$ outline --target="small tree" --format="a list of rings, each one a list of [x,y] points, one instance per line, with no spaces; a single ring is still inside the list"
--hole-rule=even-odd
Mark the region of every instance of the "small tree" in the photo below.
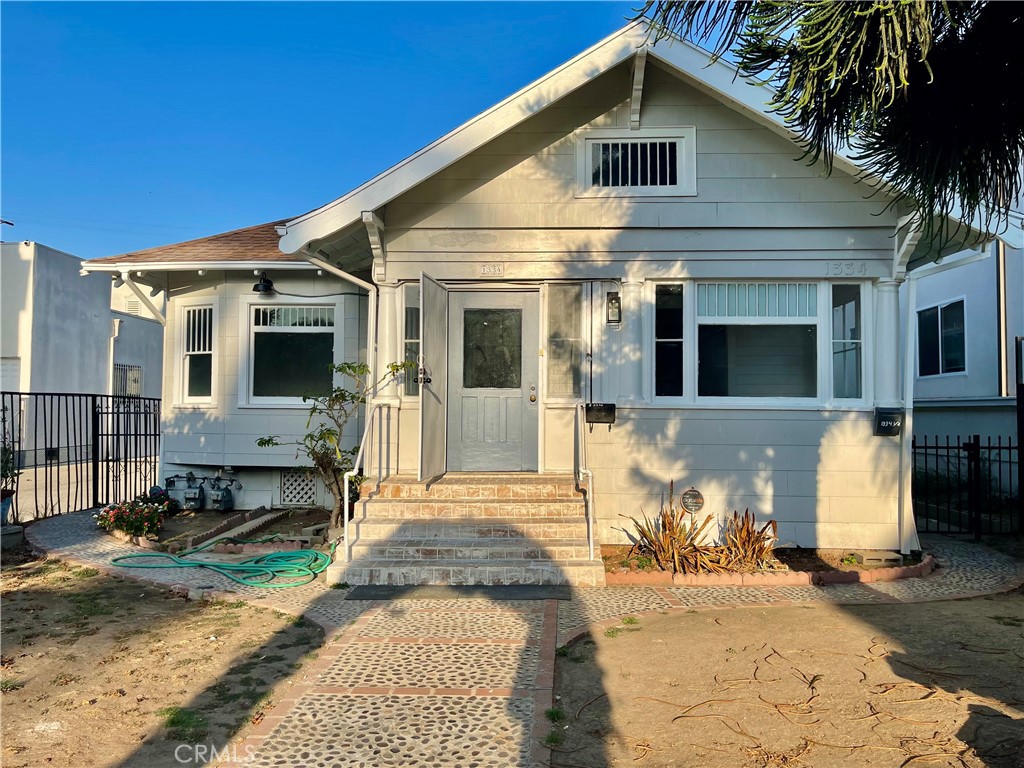
[[[303,397],[303,401],[310,403],[305,435],[295,440],[283,440],[275,435],[259,438],[256,442],[261,448],[295,444],[298,454],[304,454],[312,464],[311,470],[321,479],[334,500],[331,516],[331,527],[338,527],[342,519],[344,500],[343,476],[351,470],[359,448],[341,449],[342,440],[347,426],[367,401],[372,385],[369,379],[370,369],[366,363],[342,363],[330,365],[332,373],[343,377],[342,385],[335,387],[325,395]],[[395,378],[401,373],[412,368],[413,363],[389,363],[386,374],[376,383],[381,384]]]

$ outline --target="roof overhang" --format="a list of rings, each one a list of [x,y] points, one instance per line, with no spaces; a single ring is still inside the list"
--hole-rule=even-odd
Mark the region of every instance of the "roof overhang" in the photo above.
[[[197,271],[231,271],[302,270],[309,271],[317,268],[305,260],[271,261],[253,261],[159,262],[134,262],[130,261],[97,263],[83,262],[81,271],[85,273],[105,273],[119,274],[126,271],[136,273]]]

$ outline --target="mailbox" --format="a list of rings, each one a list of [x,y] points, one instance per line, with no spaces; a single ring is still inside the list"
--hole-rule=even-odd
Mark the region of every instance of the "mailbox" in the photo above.
[[[874,414],[874,435],[879,436],[897,436],[901,434],[905,413],[903,408],[876,408]]]
[[[585,406],[585,421],[589,424],[614,424],[616,419],[616,405],[613,403],[587,403]]]

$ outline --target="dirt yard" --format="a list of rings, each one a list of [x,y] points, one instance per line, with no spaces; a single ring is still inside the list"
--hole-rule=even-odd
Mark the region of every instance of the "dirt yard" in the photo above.
[[[223,746],[231,736],[262,717],[282,690],[273,688],[316,653],[323,635],[315,625],[272,611],[234,603],[189,602],[152,587],[98,575],[97,571],[5,552],[2,573],[2,759],[5,768],[48,766],[140,766],[151,767],[195,765],[196,744]]]
[[[551,712],[554,767],[570,768],[698,766],[705,768],[771,767],[775,766],[905,768],[936,766],[1024,768],[1024,592],[1009,595],[931,604],[848,607],[829,605],[765,609],[753,608],[689,611],[630,618],[575,645],[559,649],[556,664],[556,711]]]
[[[277,533],[287,535],[300,535],[303,528],[330,523],[330,510],[318,507],[310,508],[293,510],[283,517],[279,518],[253,534],[254,537],[261,537]]]

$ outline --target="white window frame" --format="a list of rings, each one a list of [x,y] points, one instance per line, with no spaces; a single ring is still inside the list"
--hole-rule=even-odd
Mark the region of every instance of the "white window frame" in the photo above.
[[[915,308],[915,322],[914,331],[916,335],[915,354],[915,367],[916,377],[923,380],[932,380],[967,376],[969,369],[969,338],[967,330],[968,320],[968,303],[966,294],[925,305]],[[942,372],[942,309],[958,302],[963,302],[964,308],[964,371]],[[921,312],[938,308],[939,325],[938,329],[939,347],[939,372],[934,374],[921,374],[920,369],[920,336],[919,325]]]
[[[873,400],[873,312],[871,283],[863,280],[815,280],[787,278],[774,279],[758,278],[677,278],[645,279],[642,291],[644,310],[642,318],[643,378],[644,400],[655,407],[760,408],[784,409],[833,408],[840,410],[865,409]],[[699,328],[701,324],[720,325],[814,325],[816,329],[817,396],[813,397],[739,397],[699,396],[697,392],[699,359],[698,340]],[[817,314],[813,317],[720,317],[697,319],[697,283],[724,283],[747,284],[753,282],[817,285]],[[862,345],[862,398],[835,398],[831,359],[832,342],[831,301],[831,287],[835,284],[860,286],[863,336]],[[656,285],[675,284],[683,286],[684,317],[683,338],[683,396],[658,396],[654,394],[655,299]]]
[[[580,129],[576,134],[576,198],[633,198],[697,196],[696,155],[695,146],[696,126],[680,126],[666,128],[651,128],[633,131],[624,128]],[[619,187],[593,187],[590,146],[593,142],[649,140],[660,140],[673,139],[677,141],[677,159],[679,163],[676,186]]]
[[[398,319],[400,326],[401,357],[404,361],[406,343],[411,340],[405,336],[405,320],[408,307],[407,299],[410,288],[420,288],[419,282],[413,281],[409,282],[401,283],[397,291],[398,297],[396,302],[398,310]],[[418,377],[418,369],[403,372],[403,382],[398,388],[403,407],[411,407],[418,408],[420,400],[418,386],[414,387],[415,391],[411,393],[406,392],[406,382]],[[421,337],[417,343],[422,344]],[[420,328],[420,336],[422,336],[422,328]],[[415,309],[420,309],[418,304]],[[419,346],[420,352],[423,346]]]
[[[333,363],[339,363],[344,351],[344,297],[313,297],[309,298],[291,297],[268,299],[255,296],[245,296],[240,299],[239,323],[238,404],[240,408],[284,408],[309,409],[309,402],[303,402],[302,397],[256,397],[251,394],[253,373],[253,345],[255,331],[252,322],[253,308],[279,308],[297,306],[324,306],[334,308],[334,346]],[[340,377],[336,375],[332,381],[332,386],[340,385]]]
[[[191,298],[176,301],[177,309],[179,315],[177,324],[177,341],[175,347],[175,380],[176,384],[175,405],[193,407],[213,407],[219,396],[220,359],[222,342],[221,334],[219,301],[217,297]],[[211,396],[191,397],[187,395],[187,378],[188,370],[185,354],[186,317],[189,309],[212,308],[212,316],[211,389]]]

